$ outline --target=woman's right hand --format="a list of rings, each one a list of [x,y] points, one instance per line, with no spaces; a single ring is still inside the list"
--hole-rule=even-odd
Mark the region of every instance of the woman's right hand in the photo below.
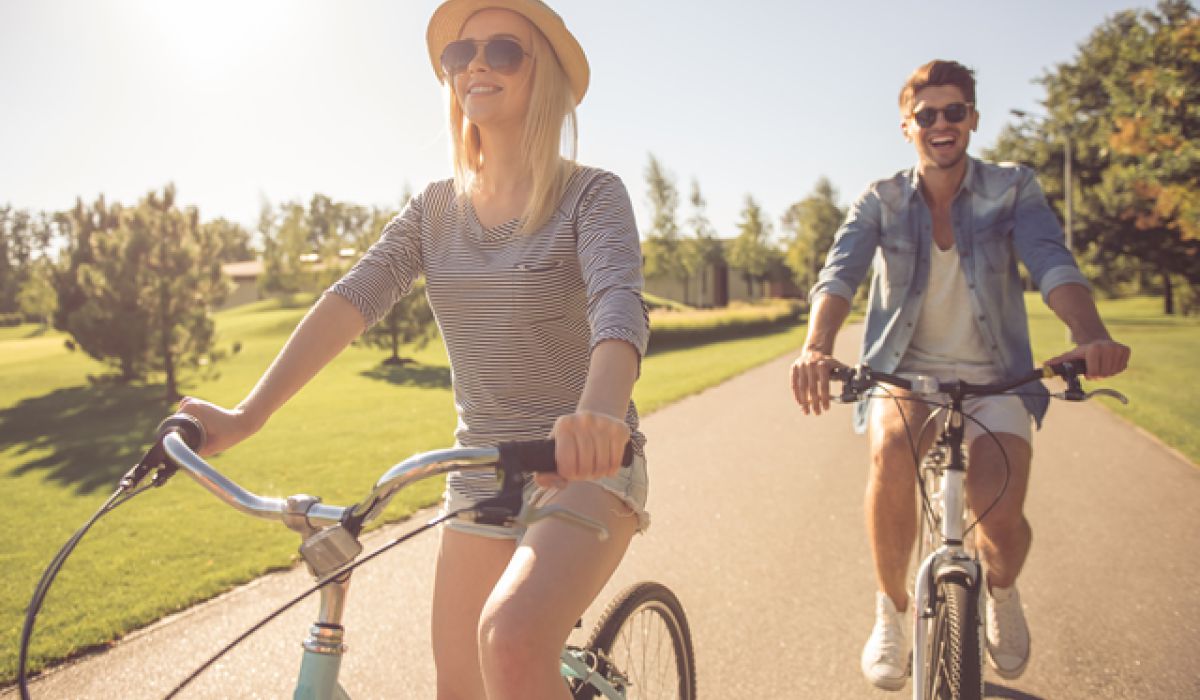
[[[206,401],[186,396],[180,403],[178,411],[193,416],[203,425],[206,435],[205,443],[199,453],[203,457],[221,452],[251,436],[261,428],[261,424],[254,420],[240,407],[233,409],[227,409]]]

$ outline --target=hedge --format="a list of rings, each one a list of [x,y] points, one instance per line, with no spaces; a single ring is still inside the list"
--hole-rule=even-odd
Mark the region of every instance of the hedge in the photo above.
[[[737,304],[721,309],[679,311],[659,310],[652,311],[650,317],[651,334],[648,353],[756,335],[781,329],[799,323],[802,318],[804,307],[800,302],[791,300],[772,300],[756,304]]]

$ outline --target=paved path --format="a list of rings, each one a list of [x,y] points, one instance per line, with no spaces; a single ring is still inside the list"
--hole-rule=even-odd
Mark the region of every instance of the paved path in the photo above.
[[[718,699],[869,698],[901,697],[869,688],[858,671],[858,655],[872,620],[872,578],[861,513],[866,441],[851,433],[846,406],[821,419],[803,419],[792,403],[785,382],[788,358],[782,358],[650,416],[645,422],[651,468],[653,528],[637,540],[602,600],[638,579],[657,579],[675,589],[686,607],[694,631],[701,697]],[[1007,683],[988,675],[989,698],[1200,698],[1200,671],[1194,657],[1200,645],[1200,472],[1097,406],[1056,404],[1036,441],[1033,485],[1027,509],[1035,530],[1035,545],[1021,584],[1033,632],[1034,658],[1022,680]],[[50,674],[35,685],[34,698],[159,698],[202,658],[307,583],[302,570],[271,576],[132,636],[111,650]],[[347,690],[359,698],[433,698],[427,622],[434,537],[427,536],[390,553],[355,576],[347,618],[351,648],[343,668]],[[311,619],[313,605],[307,603],[267,627],[183,694],[187,698],[287,697],[299,663],[298,642]],[[400,525],[373,536],[376,543],[410,526]],[[584,619],[589,629],[597,610]]]

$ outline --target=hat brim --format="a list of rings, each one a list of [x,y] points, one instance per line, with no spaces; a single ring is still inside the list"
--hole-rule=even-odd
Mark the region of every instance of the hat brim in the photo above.
[[[458,39],[464,23],[475,13],[485,9],[504,9],[522,15],[541,31],[551,46],[570,83],[577,104],[582,101],[589,85],[590,71],[586,56],[577,40],[567,29],[561,17],[542,2],[535,0],[447,0],[434,12],[427,29],[427,46],[432,67],[440,82],[445,78],[441,68],[441,55],[447,44]]]

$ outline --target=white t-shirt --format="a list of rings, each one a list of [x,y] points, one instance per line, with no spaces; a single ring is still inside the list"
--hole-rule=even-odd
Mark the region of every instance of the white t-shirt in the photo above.
[[[899,367],[912,363],[940,364],[991,365],[991,360],[977,327],[957,249],[954,245],[944,251],[931,241],[931,260],[928,282],[913,338]]]

